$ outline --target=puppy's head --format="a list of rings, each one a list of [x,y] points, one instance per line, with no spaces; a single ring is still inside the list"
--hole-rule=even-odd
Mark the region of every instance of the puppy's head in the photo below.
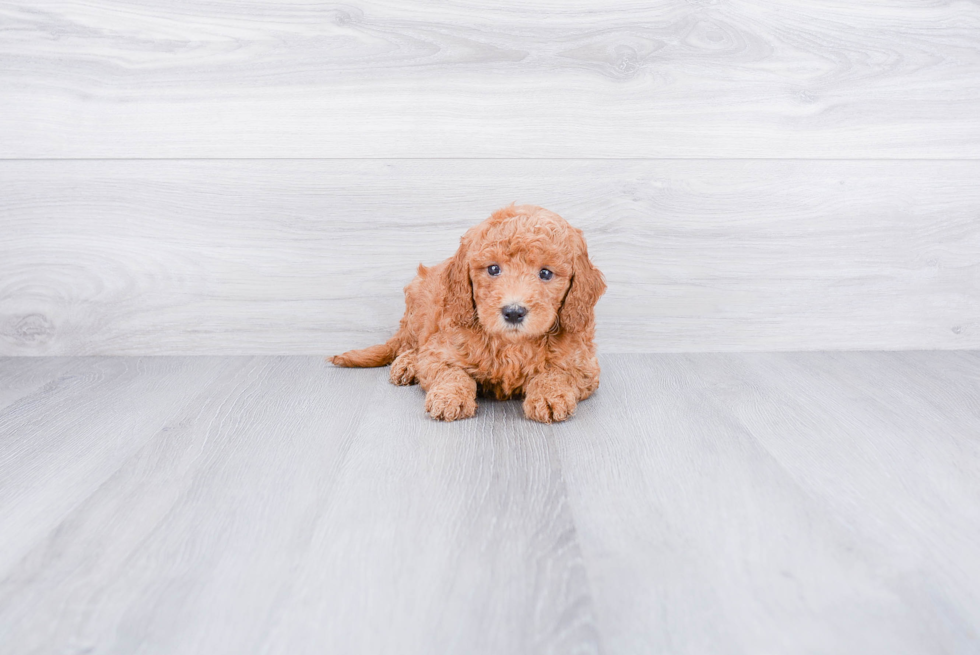
[[[590,262],[582,233],[553,212],[534,206],[510,206],[496,212],[488,219],[467,232],[447,270],[448,308],[457,324],[473,326],[477,323],[487,333],[509,340],[539,337],[549,332],[585,330],[594,324],[594,306],[606,288],[602,275]]]

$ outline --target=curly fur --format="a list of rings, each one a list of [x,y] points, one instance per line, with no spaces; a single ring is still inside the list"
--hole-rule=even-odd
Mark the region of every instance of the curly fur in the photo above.
[[[477,391],[503,399],[523,394],[525,416],[543,422],[563,421],[574,413],[577,403],[591,395],[599,385],[599,368],[594,345],[594,307],[606,288],[602,273],[591,264],[582,232],[554,213],[539,207],[510,205],[465,233],[455,256],[433,267],[419,266],[416,278],[405,288],[406,310],[396,334],[385,343],[331,357],[334,365],[349,367],[391,366],[390,380],[397,385],[419,384],[426,392],[425,409],[433,418],[450,421],[475,415]],[[523,322],[516,326],[503,321],[502,308],[518,302],[529,310]],[[541,280],[537,273],[544,267],[555,273],[550,281]],[[492,263],[501,267],[501,274],[491,277],[487,270]]]

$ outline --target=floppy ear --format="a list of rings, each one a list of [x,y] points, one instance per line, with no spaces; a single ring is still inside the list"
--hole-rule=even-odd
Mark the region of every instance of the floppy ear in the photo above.
[[[594,267],[589,259],[584,239],[581,235],[581,231],[577,230],[579,244],[578,251],[573,261],[573,272],[571,277],[570,286],[563,304],[559,312],[559,325],[562,332],[578,332],[594,326],[594,308],[598,300],[605,291],[606,286],[602,273]]]
[[[470,327],[476,324],[476,309],[473,295],[472,282],[470,278],[468,256],[469,244],[468,239],[464,236],[456,253],[450,261],[444,275],[444,284],[446,291],[444,309],[453,324]]]

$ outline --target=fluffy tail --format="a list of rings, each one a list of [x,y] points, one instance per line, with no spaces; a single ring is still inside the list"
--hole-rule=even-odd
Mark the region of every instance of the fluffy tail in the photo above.
[[[328,358],[334,365],[342,367],[378,367],[388,365],[394,360],[398,353],[399,339],[393,338],[385,343],[358,350],[353,350]]]

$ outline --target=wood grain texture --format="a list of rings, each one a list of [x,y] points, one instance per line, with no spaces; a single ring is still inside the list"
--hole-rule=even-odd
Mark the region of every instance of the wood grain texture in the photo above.
[[[356,371],[329,368],[319,357],[0,359],[0,390],[21,385],[30,364],[51,381],[0,409],[0,643],[4,652],[169,653],[686,653],[805,652],[831,655],[973,654],[980,644],[980,563],[974,555],[980,532],[980,352],[712,354],[602,356],[603,385],[570,422],[550,427],[522,420],[519,403],[482,400],[477,419],[446,425],[425,418],[420,390],[388,385],[384,370]]]
[[[4,359],[0,378],[0,408],[9,406],[24,396],[29,395],[50,384],[57,384],[59,380],[68,375],[85,360],[77,358],[63,358],[52,357],[43,359],[30,358],[14,359]]]
[[[980,147],[980,5],[972,1],[845,2],[840,0],[761,1],[669,0],[528,4],[511,0],[493,3],[412,1],[359,3],[227,1],[9,0],[0,7],[0,135],[0,158],[168,157],[581,157],[978,158]]]
[[[478,420],[447,426],[425,420],[420,391],[389,386],[382,371],[340,371],[315,358],[93,358],[76,376],[25,397],[0,413],[0,525],[0,643],[18,653],[80,652],[217,653],[597,653],[590,600],[552,442],[523,420],[517,402],[501,405]]]
[[[431,264],[452,255],[464,230],[514,200],[549,206],[586,231],[592,257],[606,275],[610,289],[598,306],[598,341],[604,352],[860,349],[980,349],[980,162],[630,161],[360,161],[0,162],[0,352],[9,355],[185,354],[328,354],[383,341],[393,332],[404,309],[402,291],[420,261]]]
[[[563,473],[591,585],[604,651],[614,653],[974,653],[980,648],[980,562],[975,553],[980,537],[980,356],[976,353],[812,353],[802,354],[670,355],[605,358],[602,389],[574,422],[557,428]]]

